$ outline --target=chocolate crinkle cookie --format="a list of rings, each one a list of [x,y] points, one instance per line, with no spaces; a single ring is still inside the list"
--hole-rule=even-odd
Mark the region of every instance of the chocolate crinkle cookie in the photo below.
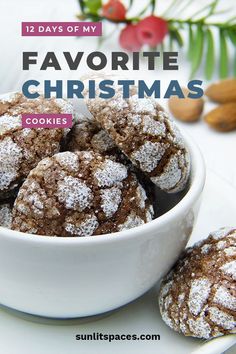
[[[78,151],[91,150],[97,152],[101,154],[112,155],[117,153],[118,149],[115,144],[106,131],[104,131],[98,123],[93,119],[82,115],[78,115],[76,124],[74,126],[71,130],[66,148],[70,151]]]
[[[79,114],[77,123],[73,127],[68,135],[68,141],[66,145],[66,150],[74,152],[77,151],[91,151],[107,156],[115,161],[120,162],[125,165],[137,175],[139,180],[143,177],[134,167],[131,163],[127,158],[115,144],[111,138],[106,131],[102,129],[100,125],[92,118],[89,118]]]
[[[161,106],[152,98],[139,99],[137,94],[133,94],[130,98],[124,99],[121,91],[117,90],[115,98],[105,100],[98,97],[94,99],[86,98],[87,106],[94,118],[99,124],[108,134],[117,147],[124,153],[133,164],[147,175],[155,185],[167,192],[172,193],[182,191],[186,186],[190,171],[190,163],[189,154],[182,137],[178,129],[175,124],[163,110]]]
[[[35,167],[40,160],[47,156],[51,156],[60,150],[60,144],[64,136],[68,133],[68,129],[36,129],[22,128],[21,121],[21,113],[72,113],[72,106],[68,101],[61,99],[45,99],[42,97],[32,100],[27,99],[20,93],[14,93],[4,97],[0,101],[0,188],[0,199],[4,199],[12,194],[15,189],[29,173],[31,169]]]
[[[201,241],[190,248],[187,248],[184,254],[171,271],[162,281],[159,298],[160,309],[162,317],[166,324],[176,331],[183,333],[184,335],[207,339],[232,333],[236,333],[236,228],[223,228],[215,232],[212,232],[207,239]]]
[[[124,165],[97,153],[89,151],[81,152],[65,152],[56,154],[52,157],[43,159],[30,173],[20,190],[13,208],[13,229],[29,233],[52,236],[85,236],[105,234],[128,229],[145,223],[151,220],[153,216],[153,208],[147,198],[145,191],[138,182],[135,175],[130,172]]]

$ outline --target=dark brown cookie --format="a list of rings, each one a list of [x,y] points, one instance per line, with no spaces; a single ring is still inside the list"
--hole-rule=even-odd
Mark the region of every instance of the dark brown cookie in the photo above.
[[[151,220],[153,216],[153,209],[148,200],[145,191],[138,182],[136,176],[129,171],[126,166],[107,157],[90,151],[82,152],[65,152],[57,154],[50,158],[46,158],[39,163],[36,168],[32,170],[24,183],[21,187],[14,205],[13,214],[13,228],[22,232],[53,236],[87,236],[104,234],[123,230],[143,224]]]

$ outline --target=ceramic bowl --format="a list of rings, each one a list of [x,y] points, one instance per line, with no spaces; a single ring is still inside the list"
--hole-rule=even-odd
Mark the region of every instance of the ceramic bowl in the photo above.
[[[192,140],[183,134],[191,156],[191,176],[188,189],[185,193],[165,196],[157,193],[157,204],[161,206],[160,213],[164,213],[153,221],[132,229],[111,234],[93,237],[73,238],[42,237],[10,230],[0,227],[0,303],[20,311],[41,316],[57,318],[68,318],[89,316],[104,313],[115,309],[130,302],[143,294],[153,286],[171,267],[187,244],[197,217],[202,192],[205,180],[205,168],[203,160],[198,148]]]

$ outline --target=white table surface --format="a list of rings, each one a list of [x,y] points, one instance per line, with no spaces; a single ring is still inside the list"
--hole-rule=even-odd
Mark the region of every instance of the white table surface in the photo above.
[[[54,72],[52,69],[45,72],[40,72],[38,66],[33,68],[28,72],[22,70],[22,51],[39,51],[39,58],[48,51],[55,51],[60,57],[60,53],[64,51],[69,51],[73,53],[80,51],[88,53],[97,49],[97,41],[93,38],[53,37],[21,37],[21,21],[74,21],[79,8],[76,0],[0,0],[0,16],[1,20],[0,43],[1,52],[0,67],[0,94],[11,91],[20,90],[23,82],[31,78],[40,80],[49,79],[79,79],[87,70],[85,65],[75,72],[70,72],[64,65],[62,72]],[[236,131],[228,133],[219,133],[212,130],[202,121],[201,122],[190,124],[179,123],[180,128],[185,129],[193,138],[198,144],[204,156],[208,168],[236,188]],[[126,72],[125,76],[151,81],[155,79],[161,79],[165,86],[172,79],[178,79],[181,84],[185,86],[188,81],[189,65],[184,59],[181,58],[179,71],[164,74],[160,69],[155,72],[148,72],[142,67],[139,73]],[[116,34],[100,50],[107,52],[119,50],[117,43]],[[225,8],[232,7],[231,16],[236,15],[236,5],[234,0],[220,0],[220,6]],[[196,1],[192,1],[190,12],[199,7],[205,5],[206,0],[200,0]],[[168,1],[156,1],[161,8],[167,6]],[[136,1],[135,10],[145,2]],[[210,109],[214,105],[210,103],[206,103],[206,111]],[[196,79],[203,79],[201,70],[196,77]],[[232,47],[230,47],[230,54],[232,58],[233,52]],[[166,105],[166,101],[161,99],[161,104]],[[204,88],[209,84],[204,80]]]

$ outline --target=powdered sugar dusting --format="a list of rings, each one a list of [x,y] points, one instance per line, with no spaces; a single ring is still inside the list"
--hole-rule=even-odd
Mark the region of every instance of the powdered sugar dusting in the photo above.
[[[212,234],[209,234],[214,238],[212,239],[218,240],[222,238],[223,238],[234,230],[235,229],[228,227],[224,227],[226,228],[222,228],[216,231],[210,233]]]
[[[3,115],[1,116],[0,117],[0,136],[12,130],[14,130],[22,127],[21,122],[21,117],[19,116],[12,117],[8,115]]]
[[[181,148],[184,148],[185,146],[185,144],[181,133],[179,129],[175,123],[167,116],[165,112],[159,112],[159,115],[161,115],[165,117],[169,128],[171,133],[171,137],[170,137],[176,145],[177,145]]]
[[[140,185],[139,185],[136,190],[136,194],[139,201],[139,207],[142,209],[146,208],[145,207],[145,201],[147,200],[147,196],[145,191],[143,187]]]
[[[28,196],[28,202],[30,203],[31,209],[34,213],[36,215],[39,217],[43,217],[44,213],[43,211],[44,207],[43,201],[40,198],[39,194],[36,192],[34,192]]]
[[[129,118],[134,126],[136,126],[140,125],[142,121],[142,117],[139,115],[133,115],[131,114]]]
[[[227,256],[236,256],[236,247],[232,247],[234,246],[226,248],[225,247],[224,251]]]
[[[143,119],[143,132],[155,136],[165,136],[166,130],[165,124],[162,122],[157,121],[153,118],[149,116],[144,116]]]
[[[57,195],[60,202],[64,203],[67,209],[79,210],[81,211],[85,209],[87,207],[89,207],[93,197],[93,194],[90,188],[82,181],[77,178],[75,178],[71,176],[66,176],[63,181],[59,181],[58,184]]]
[[[172,319],[168,316],[168,312],[166,311],[165,310],[162,314],[162,318],[165,323],[170,327],[173,328],[173,323]]]
[[[77,153],[81,156],[85,163],[86,162],[88,164],[94,159],[94,155],[89,151],[81,151],[83,152],[79,152]]]
[[[155,101],[151,98],[147,98],[141,99],[137,96],[139,95],[134,95],[129,98],[129,102],[132,110],[136,112],[137,113],[148,113],[155,114],[155,105],[156,107]]]
[[[171,295],[169,295],[167,296],[166,297],[164,302],[164,306],[165,310],[168,310],[169,306],[173,303],[173,299]]]
[[[11,208],[9,204],[2,204],[4,205],[0,205],[0,226],[4,227],[9,228],[11,227],[12,217],[12,213]]]
[[[193,332],[196,337],[201,338],[206,338],[206,339],[210,337],[211,329],[210,325],[205,321],[203,317],[200,317],[196,319],[188,319],[187,322],[191,331]]]
[[[185,298],[185,293],[180,293],[182,294],[179,294],[178,299],[178,303],[180,306],[183,302]]]
[[[217,249],[220,250],[224,249],[226,245],[226,241],[219,241],[217,244]]]
[[[178,164],[178,155],[173,155],[165,167],[163,173],[156,177],[151,177],[151,180],[156,184],[162,189],[165,190],[169,190],[175,187],[180,180],[182,175],[182,172]]]
[[[71,152],[64,152],[54,155],[54,157],[61,167],[66,169],[67,170],[72,171],[76,171],[79,167],[79,163],[78,156],[75,154]]]
[[[84,89],[84,96],[89,109],[93,108],[92,110],[92,114],[93,114],[97,111],[108,111],[112,110],[119,111],[128,107],[127,101],[123,98],[123,93],[121,87],[118,85],[114,84],[113,87],[115,91],[115,98],[108,99],[104,100],[104,99],[99,97],[100,93],[100,91],[98,87],[100,81],[102,77],[107,79],[114,80],[114,75],[113,75],[109,77],[108,75],[96,76],[90,75],[90,76],[84,79],[83,82],[85,83],[85,87],[88,87],[88,80],[92,80],[91,79],[95,80],[96,90],[95,99],[89,99],[88,94],[88,89]]]
[[[201,249],[201,253],[204,254],[208,254],[212,247],[212,245],[210,244],[206,244],[202,246]]]
[[[118,209],[119,205],[121,201],[121,191],[119,188],[113,187],[109,189],[105,189],[101,190],[100,195],[101,193],[101,207],[103,211],[108,218],[112,216]]]
[[[146,222],[149,222],[153,220],[154,213],[154,209],[152,205],[151,204],[146,212]]]
[[[0,190],[2,190],[8,188],[12,181],[13,182],[17,177],[17,175],[20,163],[22,159],[22,151],[20,147],[15,143],[13,141],[10,137],[6,137],[4,140],[0,141],[0,164],[1,168],[0,173]]]
[[[204,305],[208,298],[210,292],[211,286],[211,285],[210,281],[206,278],[201,278],[193,281],[191,285],[189,296],[188,305],[190,312],[194,315],[198,315],[201,311],[203,305]]]
[[[231,294],[225,287],[221,286],[217,289],[213,301],[217,304],[221,305],[229,309],[236,311],[236,297],[231,295]]]
[[[99,224],[95,215],[88,215],[85,220],[79,224],[77,224],[75,225],[69,222],[66,222],[65,225],[65,230],[69,233],[74,236],[81,236],[79,237],[89,236],[93,235],[94,232],[99,225]]]
[[[171,280],[165,284],[161,289],[160,295],[160,299],[162,297],[165,297],[169,292],[174,282],[172,281],[174,280]]]
[[[103,187],[109,187],[114,186],[119,182],[123,181],[127,176],[128,175],[126,166],[108,159],[102,164],[102,166],[98,168],[97,169],[94,174],[94,175],[97,180],[99,186]]]
[[[138,150],[132,153],[131,158],[133,160],[138,162],[141,167],[142,171],[150,172],[154,170],[163,156],[168,146],[166,144],[155,142],[155,143],[148,141],[146,141]]]
[[[144,225],[144,220],[143,220],[133,212],[126,218],[126,219],[124,223],[119,225],[118,228],[119,231],[125,230],[142,225],[143,223]]]
[[[234,317],[220,310],[216,307],[211,307],[207,310],[209,311],[211,321],[215,323],[225,329],[228,330],[232,329],[236,327],[236,322],[234,319]]]
[[[60,107],[61,111],[61,113],[64,113],[69,114],[73,113],[73,106],[71,102],[67,100],[63,99],[55,99],[56,104]]]
[[[226,274],[232,276],[233,279],[236,280],[236,260],[234,261],[232,261],[225,264],[221,267],[219,268]]]

